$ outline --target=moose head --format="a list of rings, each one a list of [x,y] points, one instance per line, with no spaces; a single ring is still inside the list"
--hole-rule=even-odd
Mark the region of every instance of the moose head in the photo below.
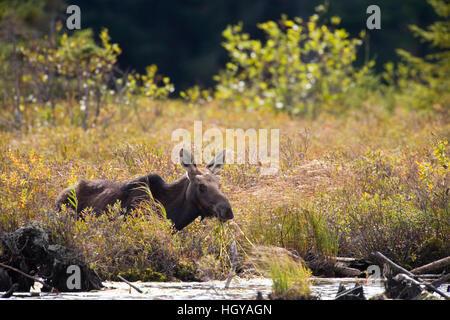
[[[223,150],[217,154],[211,162],[207,164],[205,168],[198,168],[191,153],[184,149],[180,149],[180,159],[182,167],[185,169],[188,183],[185,196],[187,201],[197,207],[202,218],[214,216],[223,221],[231,219],[234,217],[229,201],[220,190],[220,183],[219,178],[216,174],[221,170],[225,162],[225,157],[226,151]]]

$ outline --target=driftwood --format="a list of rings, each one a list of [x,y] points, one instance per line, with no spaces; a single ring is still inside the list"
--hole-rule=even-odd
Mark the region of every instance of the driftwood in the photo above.
[[[3,298],[10,298],[14,293],[16,291],[19,289],[19,285],[18,283],[14,283],[7,292],[6,292],[0,297]]]
[[[304,258],[307,265],[313,272],[313,274],[318,275],[332,277],[362,277],[364,274],[364,272],[370,264],[368,260],[359,258],[344,257],[322,256],[317,256],[311,255]]]
[[[436,292],[447,300],[450,300],[450,297],[446,294],[438,289],[433,285],[425,282],[416,275],[415,275],[409,271],[402,267],[398,265],[379,252],[376,252],[371,255],[374,259],[386,264],[387,264],[393,269],[399,273],[402,273],[412,278],[432,292]]]
[[[449,282],[450,280],[450,274],[446,274],[444,275],[438,279],[432,282],[431,284],[436,287],[438,287],[445,283]]]
[[[371,263],[366,259],[350,257],[341,257],[325,256],[325,260],[329,262],[329,267],[332,271],[331,276],[344,277],[361,277],[364,273],[364,272]]]
[[[16,272],[23,276],[33,280],[42,284],[42,285],[55,292],[57,292],[59,291],[55,288],[49,285],[43,281],[36,277],[29,275],[22,271],[18,269],[2,263],[0,263],[0,267],[6,268]]]
[[[418,281],[405,274],[401,273],[398,273],[394,278],[394,280],[398,281],[402,281],[407,282],[413,285],[421,287],[420,286],[423,284]]]
[[[346,289],[345,286],[341,283],[339,287],[338,291],[336,295],[335,300],[366,300],[365,295],[364,297],[363,287],[359,284],[355,284],[354,288]]]
[[[234,240],[231,245],[232,269],[226,280],[225,287],[225,289],[228,289],[232,279],[236,272],[237,265],[238,261],[238,257],[236,243]]]
[[[327,259],[334,260],[337,262],[350,263],[358,260],[357,258],[347,257],[338,257],[326,256]]]
[[[404,299],[409,300],[414,299],[422,293],[424,288],[420,282],[403,273],[399,273],[392,278],[392,274],[389,275],[386,284],[385,282],[385,287],[386,291],[385,292],[388,297],[396,299]]]
[[[444,273],[440,274],[420,274],[420,277],[425,280],[425,279],[428,280],[436,280],[440,278],[444,275],[446,274]]]
[[[1,250],[0,259],[2,263],[0,270],[0,290],[4,291],[9,290],[12,284],[18,283],[19,287],[17,291],[24,292],[29,292],[35,281],[44,284],[40,291],[54,291],[55,287],[59,292],[74,291],[88,291],[94,289],[100,289],[102,286],[100,279],[85,261],[83,255],[76,250],[59,245],[49,243],[49,237],[44,227],[37,223],[31,222],[13,232],[5,233],[0,236],[0,246]],[[80,288],[69,288],[67,280],[72,276],[67,271],[70,266],[78,266],[80,273]]]
[[[420,267],[411,270],[411,273],[416,274],[424,274],[424,273],[443,268],[449,265],[450,265],[450,256],[447,257],[439,260],[438,260]]]
[[[140,293],[143,293],[143,291],[138,288],[138,287],[134,285],[130,282],[122,277],[123,276],[118,275],[117,276],[120,280],[124,282],[134,289]]]
[[[340,262],[337,262],[334,266],[335,271],[340,274],[346,277],[356,277],[361,275],[363,273],[359,270],[354,268],[348,267],[344,264]]]

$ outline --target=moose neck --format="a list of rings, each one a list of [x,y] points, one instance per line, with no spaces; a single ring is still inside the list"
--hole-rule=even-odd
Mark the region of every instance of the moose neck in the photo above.
[[[164,207],[166,211],[166,215],[172,222],[177,230],[180,230],[195,220],[200,214],[199,209],[186,200],[186,191],[189,184],[189,179],[185,176],[170,184],[165,182],[162,178],[156,175],[149,175],[147,180],[150,189],[155,200],[159,201]]]

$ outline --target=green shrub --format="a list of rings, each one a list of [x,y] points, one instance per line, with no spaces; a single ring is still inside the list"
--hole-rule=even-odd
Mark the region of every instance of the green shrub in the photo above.
[[[357,46],[363,42],[359,39],[351,39],[345,30],[320,24],[317,14],[305,22],[300,18],[289,19],[283,15],[280,22],[269,21],[258,25],[267,37],[265,42],[250,38],[249,34],[243,32],[242,24],[227,27],[223,33],[226,40],[223,45],[227,51],[230,60],[223,71],[214,78],[217,82],[215,97],[220,100],[232,102],[232,105],[257,108],[266,107],[292,114],[307,115],[315,115],[324,110],[339,112],[351,106],[342,104],[345,97],[362,84],[370,69],[372,62],[358,70],[352,65],[356,58]],[[339,19],[332,19],[334,24],[339,24]]]
[[[445,140],[438,140],[427,158],[410,159],[411,154],[404,154],[396,156],[388,156],[380,151],[367,152],[364,156],[357,160],[354,165],[354,181],[328,197],[326,201],[331,207],[330,213],[339,229],[340,239],[340,246],[344,254],[348,253],[360,256],[367,256],[374,251],[379,251],[388,255],[396,261],[405,265],[415,265],[417,260],[422,262],[426,260],[422,253],[431,256],[429,250],[419,249],[428,241],[435,238],[448,243],[450,231],[450,215],[448,201],[448,182],[449,172],[446,166],[448,159],[443,149],[446,144]],[[440,248],[437,253],[442,255],[444,250]]]
[[[126,271],[120,272],[119,271],[118,276],[120,276],[131,282],[140,281],[146,282],[153,281],[165,281],[166,277],[160,273],[155,271],[150,268],[149,268],[142,269],[130,269]],[[113,275],[111,278],[111,280],[117,281],[121,279]]]
[[[422,58],[413,56],[412,54],[404,50],[398,49],[397,52],[400,56],[402,60],[395,69],[393,62],[385,65],[385,70],[383,77],[390,87],[395,87],[395,95],[398,101],[409,108],[426,112],[435,111],[448,114],[450,107],[450,96],[448,88],[450,87],[450,80],[449,76],[450,72],[450,24],[449,20],[450,14],[450,4],[444,0],[427,0],[433,7],[437,15],[441,17],[443,20],[435,22],[426,29],[422,29],[417,26],[409,26],[414,35],[424,42],[428,42],[435,52]]]
[[[1,74],[4,80],[0,82],[1,94],[5,93],[3,100],[7,102],[0,111],[0,115],[6,122],[14,124],[14,128],[19,129],[55,123],[56,120],[63,121],[82,126],[85,130],[89,127],[94,126],[105,111],[107,104],[114,101],[116,109],[120,109],[122,118],[132,108],[137,114],[137,109],[142,99],[157,101],[165,100],[175,89],[169,78],[160,76],[155,65],[147,66],[145,74],[134,73],[122,75],[117,66],[117,58],[122,53],[118,44],[112,43],[107,28],[101,31],[99,37],[99,45],[95,40],[91,29],[80,30],[69,34],[61,33],[62,25],[59,21],[54,42],[46,38],[24,39],[12,49],[7,45],[0,45]],[[65,110],[57,107],[60,100],[65,100]]]

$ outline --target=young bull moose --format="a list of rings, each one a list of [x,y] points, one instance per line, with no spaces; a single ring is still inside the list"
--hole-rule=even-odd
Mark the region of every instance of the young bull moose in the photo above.
[[[161,203],[166,211],[166,215],[172,222],[177,230],[181,230],[200,216],[202,219],[206,217],[216,217],[223,222],[233,218],[233,213],[229,201],[219,189],[219,180],[216,174],[223,166],[225,159],[225,150],[218,153],[205,169],[197,168],[192,155],[186,150],[180,149],[180,161],[187,174],[170,184],[165,182],[159,175],[151,174],[135,179],[126,183],[121,183],[104,180],[89,180],[81,179],[75,186],[75,191],[77,202],[77,215],[86,208],[91,207],[95,213],[100,213],[119,200],[123,209],[128,213],[143,200],[150,199],[143,186],[148,186],[154,199]],[[57,207],[60,211],[62,204],[73,207],[69,199],[74,189],[74,185],[63,190],[57,197]]]

